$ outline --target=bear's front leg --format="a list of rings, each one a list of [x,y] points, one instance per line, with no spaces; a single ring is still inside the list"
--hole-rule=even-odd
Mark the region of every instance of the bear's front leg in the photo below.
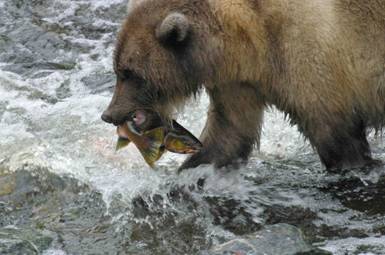
[[[213,164],[217,168],[228,166],[237,167],[240,162],[246,161],[255,144],[259,146],[260,133],[263,116],[264,104],[262,99],[251,85],[245,84],[236,84],[238,85],[216,88],[208,91],[210,98],[210,105],[206,124],[201,136],[201,140],[203,144],[203,148],[200,152],[189,157],[182,165],[179,170],[193,168],[203,164]]]

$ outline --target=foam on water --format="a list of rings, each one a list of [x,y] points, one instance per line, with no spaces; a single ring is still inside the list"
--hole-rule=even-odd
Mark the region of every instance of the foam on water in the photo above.
[[[380,237],[357,238],[349,238],[340,240],[332,241],[328,241],[324,247],[324,249],[329,251],[336,255],[354,254],[361,255],[366,255],[383,254],[385,247],[385,237]],[[371,247],[369,246],[376,247],[377,252],[375,253],[364,251],[366,249]],[[357,248],[358,246],[360,251],[357,252]]]
[[[64,251],[56,249],[50,249],[45,251],[41,254],[44,255],[66,255],[68,254]]]

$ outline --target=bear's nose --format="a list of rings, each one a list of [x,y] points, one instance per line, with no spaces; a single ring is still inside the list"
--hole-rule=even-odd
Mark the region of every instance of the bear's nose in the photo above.
[[[127,114],[123,114],[122,112],[118,111],[112,111],[108,109],[104,111],[101,117],[102,120],[108,123],[112,124],[116,126],[123,124],[127,119]]]
[[[110,111],[106,110],[107,111],[104,111],[101,117],[102,120],[108,123],[112,123],[113,122],[112,115]]]

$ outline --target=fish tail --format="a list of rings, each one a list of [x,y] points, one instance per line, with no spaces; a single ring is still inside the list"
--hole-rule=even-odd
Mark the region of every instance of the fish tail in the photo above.
[[[116,145],[115,151],[118,151],[123,148],[127,146],[128,146],[128,145],[130,142],[130,140],[125,138],[119,137]]]

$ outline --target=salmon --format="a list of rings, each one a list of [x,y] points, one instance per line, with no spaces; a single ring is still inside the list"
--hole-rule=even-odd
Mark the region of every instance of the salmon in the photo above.
[[[174,120],[173,120],[169,128],[163,125],[144,131],[139,127],[145,125],[144,116],[141,110],[132,120],[125,123],[117,128],[118,139],[116,147],[117,151],[127,146],[131,142],[133,142],[140,152],[146,162],[150,167],[154,167],[155,162],[159,160],[166,150],[174,153],[185,154],[193,154],[199,152],[203,147],[200,141],[186,129]],[[158,124],[161,123],[156,117],[153,122]],[[147,127],[152,125],[146,123]]]

